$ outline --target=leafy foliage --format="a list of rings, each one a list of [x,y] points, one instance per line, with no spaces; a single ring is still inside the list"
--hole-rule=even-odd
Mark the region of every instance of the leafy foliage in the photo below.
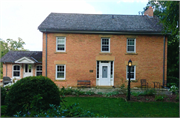
[[[6,114],[7,106],[5,105],[1,105],[1,116],[5,116]]]
[[[24,49],[25,42],[22,40],[24,39],[18,38],[18,41],[16,41],[12,39],[8,39],[5,41],[1,39],[0,40],[0,51],[1,55],[0,53],[0,58],[4,56],[4,55],[10,51],[19,50],[25,51],[27,49]],[[3,74],[2,63],[0,63],[0,70],[1,74],[0,72],[0,78],[2,78]]]
[[[50,108],[46,111],[36,112],[31,113],[33,112],[28,112],[24,113],[20,111],[21,112],[16,112],[18,113],[13,116],[18,117],[91,117],[100,116],[97,114],[95,114],[89,111],[85,110],[84,110],[77,105],[79,104],[74,103],[76,104],[69,105],[68,107],[56,106],[57,105],[50,104]]]
[[[2,87],[1,88],[1,104],[4,105],[5,105],[5,101],[6,93],[6,89]]]
[[[147,89],[143,92],[131,92],[131,95],[136,96],[145,96],[150,95],[148,96],[152,95],[155,95],[156,91],[155,89]]]
[[[18,111],[22,111],[22,112],[27,110],[30,111],[35,109],[35,110],[39,111],[43,110],[47,110],[49,108],[49,104],[59,105],[61,101],[58,87],[57,87],[53,81],[46,77],[40,76],[32,77],[27,77],[20,80],[15,83],[12,87],[7,95],[6,99],[7,107],[7,115],[11,116],[17,112]]]
[[[163,101],[164,100],[164,96],[162,95],[156,95],[155,98],[156,101]]]

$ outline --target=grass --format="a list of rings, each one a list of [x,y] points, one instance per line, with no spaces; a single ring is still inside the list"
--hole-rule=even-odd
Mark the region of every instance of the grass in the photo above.
[[[96,113],[100,115],[100,116],[115,117],[178,117],[179,115],[179,103],[161,102],[126,102],[124,99],[120,98],[114,98],[96,97],[66,97],[65,100],[68,101],[64,104],[69,105],[75,103],[79,103],[79,106],[94,113]]]

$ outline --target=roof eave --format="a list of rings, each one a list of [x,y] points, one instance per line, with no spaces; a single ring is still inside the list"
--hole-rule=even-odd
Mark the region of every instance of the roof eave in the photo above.
[[[62,30],[48,29],[40,29],[39,27],[39,31],[46,33],[75,33],[90,34],[120,34],[118,35],[122,34],[126,34],[130,35],[128,34],[135,35],[139,34],[144,35],[169,35],[172,33],[168,33],[164,34],[163,32],[157,32],[143,31],[92,31],[78,30]]]

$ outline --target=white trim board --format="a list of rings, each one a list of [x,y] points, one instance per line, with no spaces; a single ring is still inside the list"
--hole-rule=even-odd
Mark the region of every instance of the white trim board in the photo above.
[[[23,57],[15,61],[15,63],[27,63],[25,64],[32,63],[36,63],[34,61],[26,57]]]

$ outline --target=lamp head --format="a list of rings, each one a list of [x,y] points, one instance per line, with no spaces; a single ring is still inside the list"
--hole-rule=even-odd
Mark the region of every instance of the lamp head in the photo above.
[[[132,63],[131,58],[128,62],[128,66],[132,66]]]

